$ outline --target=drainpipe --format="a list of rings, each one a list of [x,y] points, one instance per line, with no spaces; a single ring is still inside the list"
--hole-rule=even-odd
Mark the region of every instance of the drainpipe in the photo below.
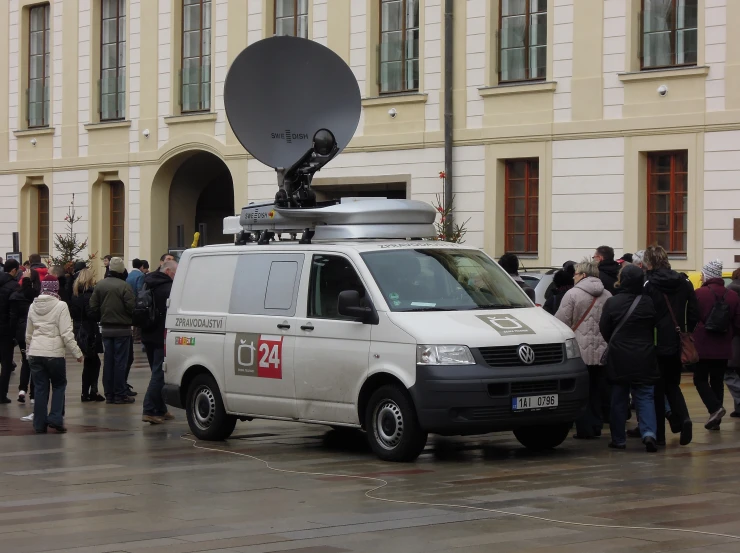
[[[445,209],[448,210],[452,204],[453,198],[453,166],[452,162],[453,144],[453,29],[454,0],[445,0],[444,27],[445,37],[444,66],[444,139],[445,173],[444,187]],[[451,236],[453,228],[453,215],[451,211],[446,220],[446,234]]]

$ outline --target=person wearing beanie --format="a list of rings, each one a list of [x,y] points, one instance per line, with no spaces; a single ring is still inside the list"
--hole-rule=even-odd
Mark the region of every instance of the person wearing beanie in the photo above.
[[[574,270],[574,264],[567,269],[558,270],[553,276],[553,282],[556,288],[553,294],[548,298],[543,306],[544,310],[553,315],[558,311],[561,302],[567,291],[573,288],[575,283],[574,278],[575,268]],[[572,272],[569,268],[573,267]]]
[[[89,307],[96,320],[100,322],[104,350],[103,373],[103,385],[107,404],[129,404],[135,401],[129,394],[126,381],[126,376],[129,354],[132,347],[132,318],[135,302],[135,297],[131,288],[125,281],[124,273],[125,267],[123,260],[118,257],[112,257],[108,264],[108,277],[99,282],[95,287],[89,302]]]
[[[4,269],[0,276],[0,404],[11,403],[11,400],[7,397],[11,373],[13,372],[14,338],[14,331],[10,323],[10,297],[20,288],[16,278],[19,268],[18,261],[11,259],[4,262]]]
[[[64,402],[67,381],[66,372],[65,349],[81,364],[83,357],[74,337],[72,320],[67,305],[59,299],[59,280],[53,275],[48,274],[43,280],[41,295],[36,298],[29,309],[25,334],[26,352],[35,391],[35,399],[33,424],[36,433],[47,433],[47,426],[62,434],[67,431],[63,423]],[[49,389],[51,385],[51,405],[49,408]]]
[[[25,333],[27,325],[28,312],[35,298],[41,294],[34,286],[34,277],[38,280],[38,275],[34,269],[30,269],[26,276],[22,279],[20,289],[14,292],[10,298],[10,323],[15,333],[15,338],[21,354],[22,359],[20,377],[18,403],[25,403],[26,395],[30,392],[30,399],[34,400],[35,394],[26,352]]]
[[[696,293],[699,311],[699,322],[693,335],[700,360],[694,369],[694,384],[710,416],[704,427],[708,430],[719,430],[722,419],[726,413],[723,403],[724,395],[724,378],[728,363],[732,356],[732,341],[734,335],[740,334],[740,299],[735,291],[726,288],[722,275],[723,265],[722,260],[715,260],[707,263],[702,270],[702,286]]]

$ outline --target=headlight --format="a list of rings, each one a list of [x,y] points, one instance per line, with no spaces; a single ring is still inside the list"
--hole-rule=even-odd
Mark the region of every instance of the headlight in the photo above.
[[[417,345],[417,365],[466,365],[475,364],[472,354],[467,346],[447,345]]]
[[[577,342],[575,338],[565,340],[566,355],[567,359],[581,358],[580,349]]]

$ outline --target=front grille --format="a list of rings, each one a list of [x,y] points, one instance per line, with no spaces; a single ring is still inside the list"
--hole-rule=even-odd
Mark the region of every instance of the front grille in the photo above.
[[[558,392],[558,380],[549,380],[547,381],[517,382],[511,383],[511,394],[516,395],[538,393]]]
[[[493,367],[525,366],[519,356],[518,352],[519,346],[501,346],[497,347],[489,347],[479,348],[478,350],[488,366]],[[563,362],[564,352],[564,346],[561,344],[541,344],[529,345],[533,350],[535,355],[535,359],[532,365],[558,364]]]
[[[492,397],[499,397],[529,395],[556,393],[565,393],[575,391],[576,380],[572,378],[557,380],[546,380],[518,381],[507,383],[492,383],[487,385],[488,395]]]
[[[512,410],[510,406],[494,406],[492,407],[478,407],[454,409],[450,412],[452,420],[462,420],[474,422],[496,421],[502,419],[508,419],[512,414]],[[575,416],[582,407],[584,401],[578,400],[567,400],[560,403],[559,407],[543,409],[535,412],[552,411],[559,413],[572,412]],[[527,413],[532,413],[532,411],[524,411],[515,414],[518,416]]]

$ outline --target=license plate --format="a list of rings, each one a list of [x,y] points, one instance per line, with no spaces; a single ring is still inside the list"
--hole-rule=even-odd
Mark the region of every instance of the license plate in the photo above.
[[[512,398],[512,408],[514,411],[535,410],[553,408],[558,406],[558,394],[548,394],[548,395],[517,397]]]

